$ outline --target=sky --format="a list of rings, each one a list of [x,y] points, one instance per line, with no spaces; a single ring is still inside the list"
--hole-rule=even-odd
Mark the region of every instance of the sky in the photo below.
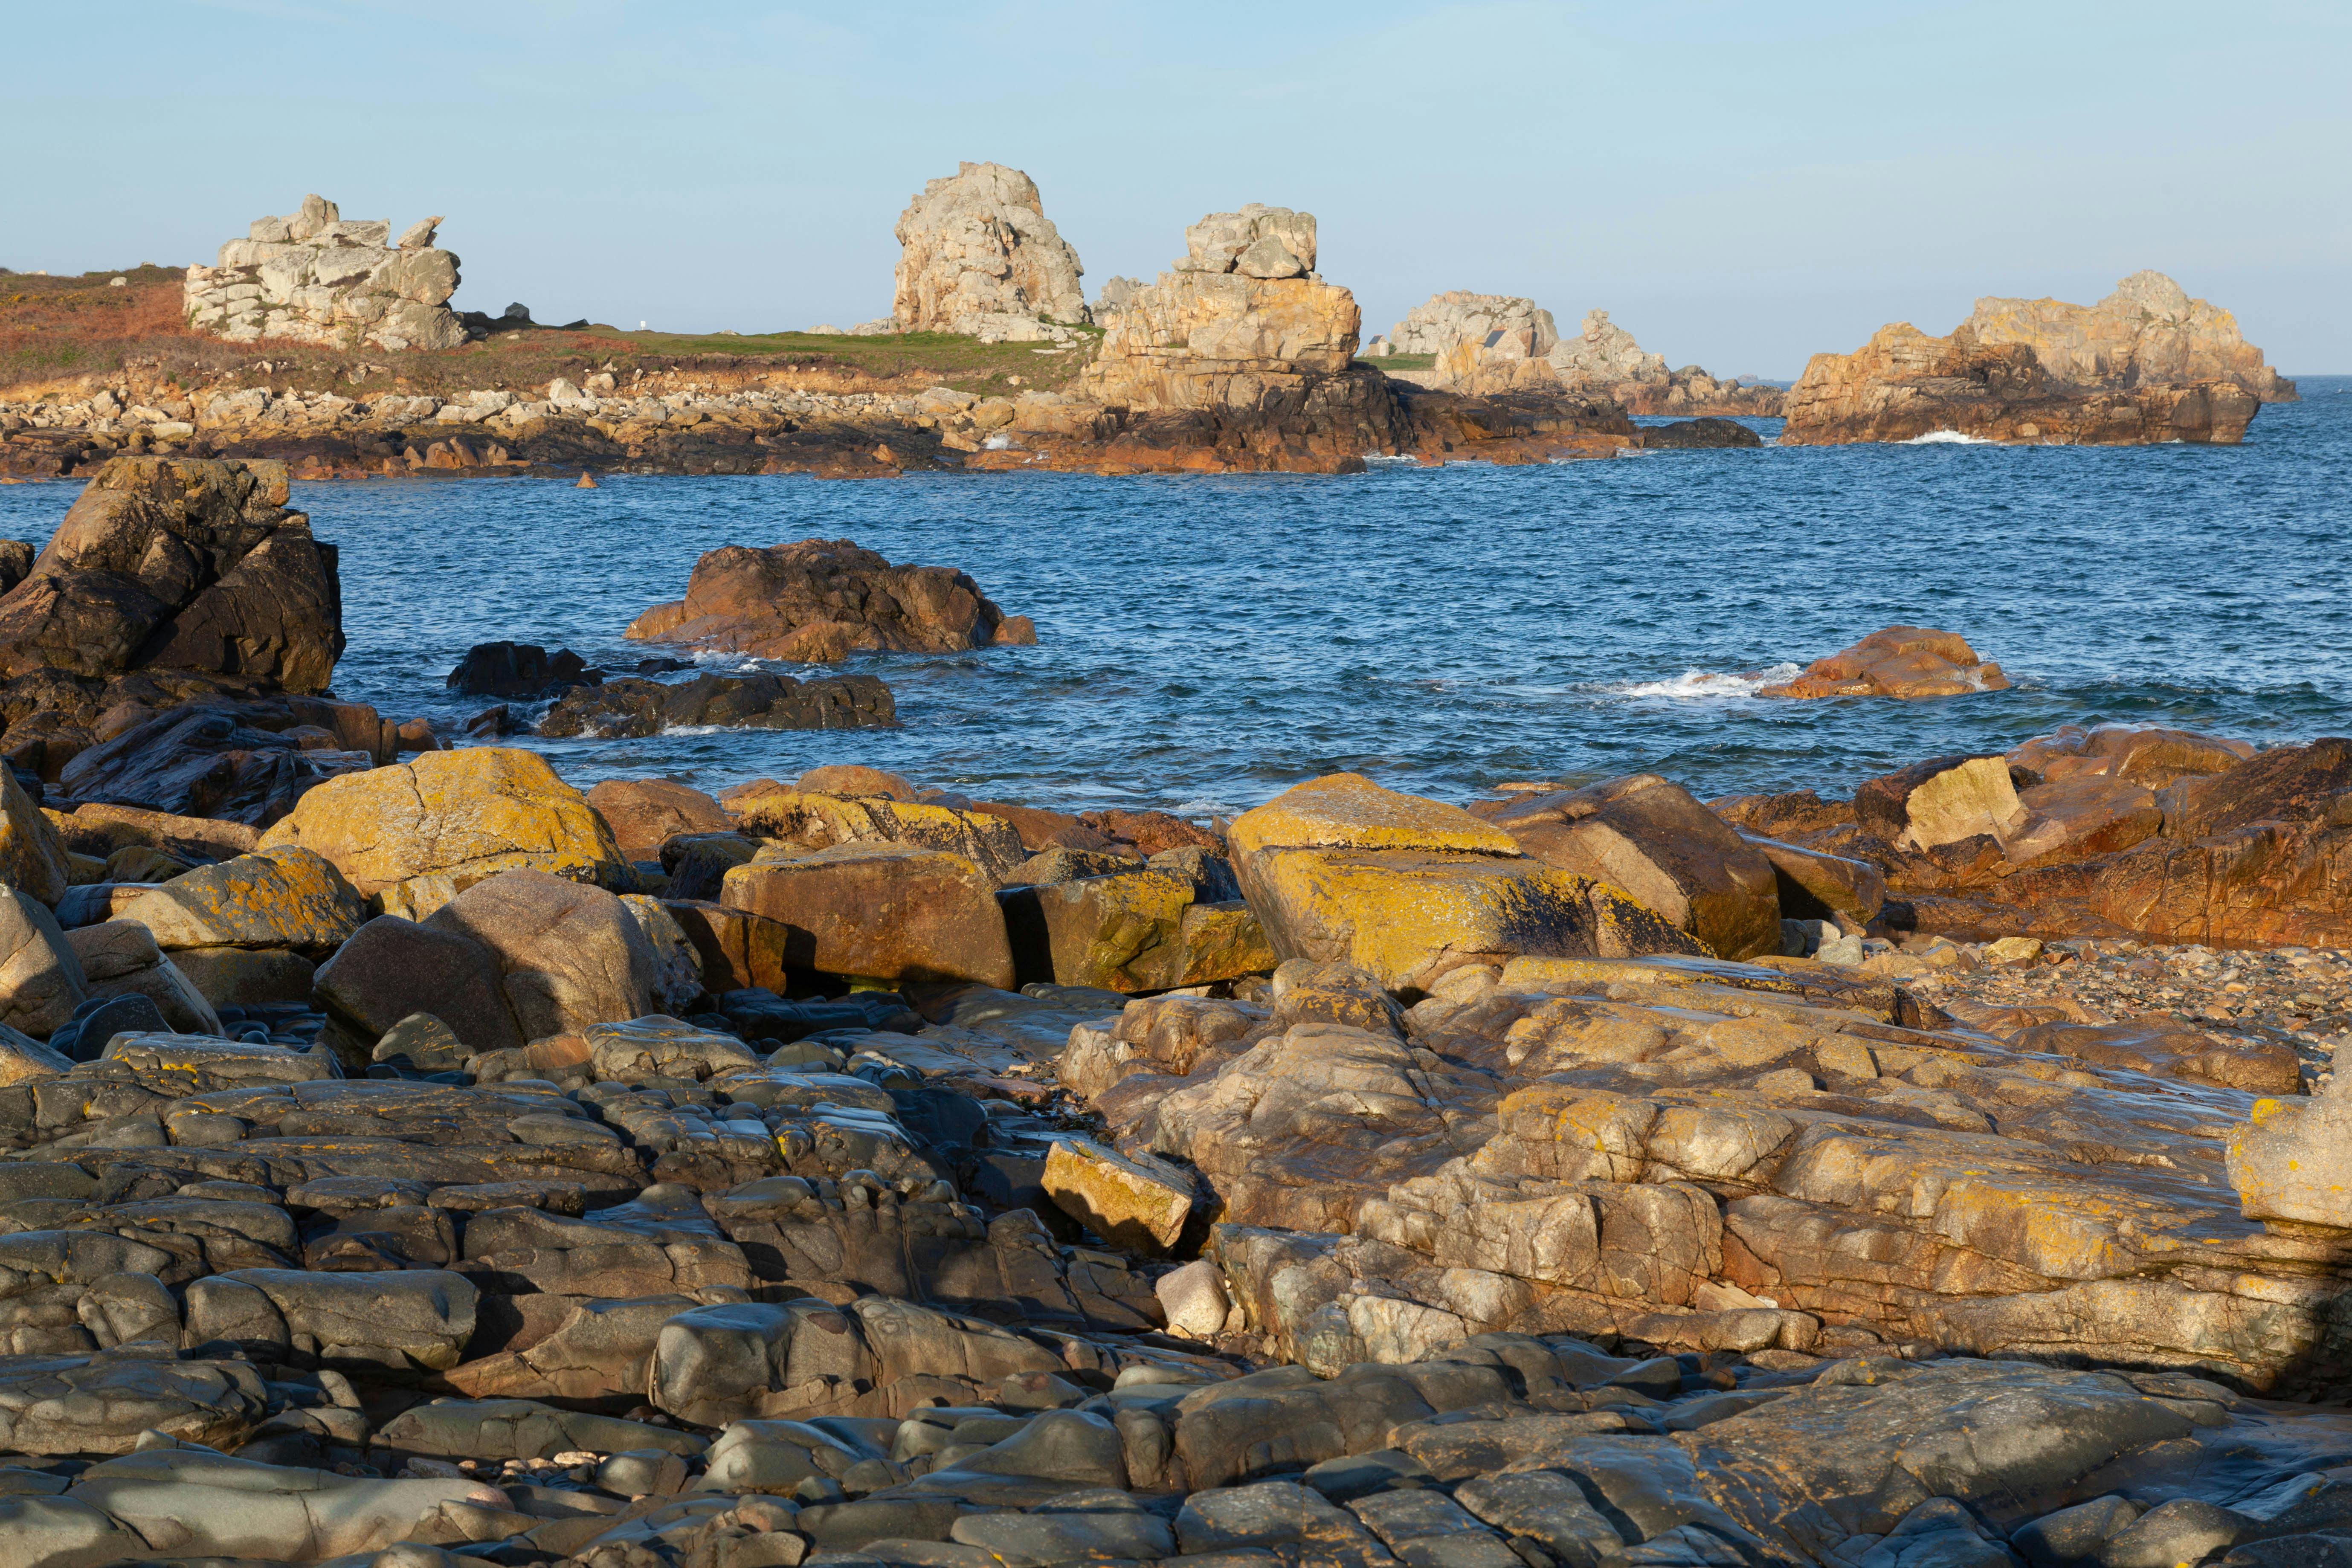
[[[1324,277],[1356,292],[1370,336],[1439,289],[1529,295],[1568,329],[1596,306],[1672,363],[1790,379],[1815,351],[1848,352],[1892,320],[1947,332],[1987,293],[2095,300],[2129,271],[2154,267],[2224,308],[2288,374],[2352,371],[2352,6],[2336,4],[1131,4],[670,5],[514,0],[126,0],[106,7],[102,45],[82,6],[9,6],[10,93],[0,99],[0,143],[20,149],[0,185],[0,266],[58,272],[210,260],[221,242],[319,191],[352,218],[446,216],[440,241],[462,258],[461,310],[527,303],[538,320],[755,331],[864,321],[889,311],[897,217],[924,182],[971,159],[1026,170],[1097,291],[1114,274],[1150,279],[1182,251],[1185,225],[1254,200],[1316,213]]]

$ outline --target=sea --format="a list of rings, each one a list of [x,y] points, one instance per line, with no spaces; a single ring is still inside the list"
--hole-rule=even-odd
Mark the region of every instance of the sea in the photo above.
[[[611,670],[661,651],[621,637],[641,609],[682,595],[697,556],[718,546],[846,538],[898,562],[961,567],[1003,608],[1035,619],[1038,647],[858,656],[842,667],[887,682],[902,722],[889,731],[675,730],[646,739],[524,740],[575,783],[659,775],[705,788],[858,762],[969,795],[1075,810],[1118,805],[1229,816],[1314,775],[1351,769],[1401,790],[1462,801],[1504,783],[1656,772],[1704,795],[1807,787],[1839,795],[1874,774],[1936,754],[2004,749],[2063,724],[2166,724],[2275,744],[2352,732],[2352,376],[2310,376],[2301,402],[2263,407],[2241,447],[2015,447],[1945,438],[1899,445],[1780,448],[1767,419],[1760,449],[1654,452],[1525,468],[1376,461],[1355,476],[1108,477],[947,474],[851,482],[793,477],[603,476],[591,490],[548,479],[388,479],[297,485],[294,502],[341,551],[347,647],[333,689],[398,721],[424,715],[451,736],[484,704],[443,684],[468,646],[498,638],[566,647]],[[1891,623],[1958,631],[2015,682],[2009,691],[1927,700],[1762,699],[1757,689]],[[69,482],[0,487],[0,531],[42,542],[80,487]],[[763,668],[730,655],[706,668]]]

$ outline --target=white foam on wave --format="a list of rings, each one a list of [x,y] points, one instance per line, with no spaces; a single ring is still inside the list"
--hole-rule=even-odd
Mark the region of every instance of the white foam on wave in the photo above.
[[[1974,437],[1953,429],[1942,429],[1928,432],[1899,444],[1915,445],[1954,444],[1969,445],[2002,445],[1989,438]]]
[[[1213,798],[1202,796],[1181,802],[1170,808],[1171,815],[1189,820],[1230,816],[1233,809],[1225,803]]]
[[[1743,674],[1690,669],[1672,680],[1633,683],[1612,688],[1616,695],[1632,698],[1648,698],[1681,700],[1735,700],[1751,698],[1763,687],[1790,680],[1800,673],[1800,666],[1785,662],[1764,670]]]

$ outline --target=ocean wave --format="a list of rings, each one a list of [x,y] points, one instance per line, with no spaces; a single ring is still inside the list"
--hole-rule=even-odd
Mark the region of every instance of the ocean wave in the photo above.
[[[1782,663],[1760,671],[1742,674],[1690,669],[1672,680],[1633,683],[1610,688],[1615,695],[1633,698],[1659,698],[1680,700],[1732,700],[1750,698],[1765,686],[1786,682],[1801,672],[1795,663]]]
[[[1928,432],[1898,444],[1914,445],[1956,444],[1969,445],[2001,445],[2002,443],[1987,438],[1970,436],[1953,429],[1941,429]]]
[[[1179,803],[1170,808],[1171,815],[1190,820],[1230,816],[1234,814],[1233,806],[1221,800],[1205,796],[1198,796]]]

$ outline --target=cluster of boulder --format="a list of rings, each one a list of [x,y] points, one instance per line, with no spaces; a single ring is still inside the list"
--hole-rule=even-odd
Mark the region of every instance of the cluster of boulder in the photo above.
[[[2002,442],[2105,445],[2171,442],[2236,444],[2263,403],[2294,400],[2296,390],[2244,342],[2231,313],[2189,297],[2172,279],[2146,269],[2123,279],[2109,297],[2088,308],[2052,300],[1983,299],[1949,337],[1930,337],[1906,323],[1889,323],[1853,354],[1816,354],[1787,397],[1784,442],[1799,445],[1907,440],[1943,432]]]
[[[1389,374],[1423,384],[1486,395],[1564,389],[1612,398],[1633,415],[1776,417],[1781,411],[1780,389],[1718,380],[1696,364],[1669,372],[1662,357],[1642,350],[1630,332],[1612,322],[1605,310],[1588,311],[1577,338],[1562,338],[1551,313],[1528,299],[1454,290],[1433,295],[1365,350],[1368,359],[1427,354],[1435,361],[1428,371],[1395,370]]]
[[[2352,1478],[2334,1416],[2287,1401],[2343,1397],[2352,1321],[2351,1078],[2288,1037],[1944,1012],[1907,982],[1943,961],[1964,889],[2065,929],[2070,888],[2168,882],[2148,935],[2204,896],[2203,941],[2352,941],[2352,742],[2252,749],[2174,731],[2098,730],[1900,771],[1833,803],[1808,795],[1701,802],[1660,776],[1507,786],[1465,808],[1332,774],[1210,829],[1156,811],[1066,814],[842,764],[708,795],[663,778],[570,786],[536,753],[492,745],[363,759],[256,812],[51,805],[0,773],[0,1552],[12,1568],[135,1564],[696,1568],[1083,1563],[1772,1565],[2329,1563],[2352,1536]],[[668,633],[801,649],[974,647],[1013,626],[966,578],[815,542],[706,557]],[[150,531],[110,590],[123,605],[196,513],[276,525],[264,474],[151,464],[90,493]],[[453,679],[487,695],[598,694],[631,679],[512,643],[477,648]],[[1892,628],[1877,663],[1960,652]],[[168,733],[209,711],[202,701],[154,713]],[[94,602],[60,569],[53,602]]]
[[[256,219],[247,237],[224,243],[215,266],[187,268],[184,309],[190,328],[236,342],[281,340],[346,348],[366,345],[388,351],[448,349],[466,341],[466,326],[446,305],[459,281],[457,257],[434,245],[439,216],[420,220],[395,238],[383,220],[341,220],[337,205],[313,194],[292,215]]]

